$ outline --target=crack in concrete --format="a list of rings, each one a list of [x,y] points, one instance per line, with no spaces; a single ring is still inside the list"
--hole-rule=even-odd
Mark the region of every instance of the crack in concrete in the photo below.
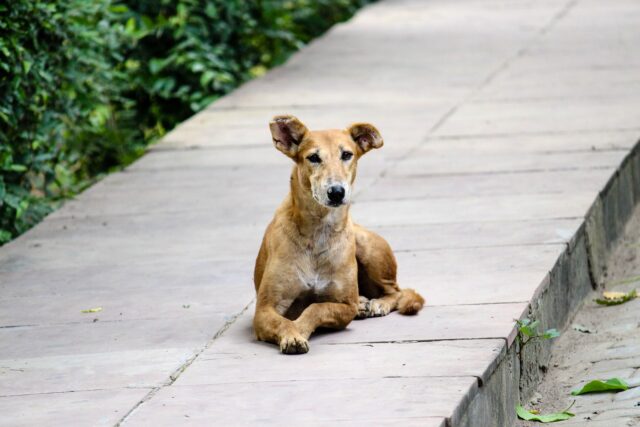
[[[245,313],[254,302],[255,298],[253,298],[242,310],[230,318],[200,350],[199,350],[172,373],[170,374],[168,379],[162,384],[153,388],[149,393],[138,402],[115,424],[115,427],[122,426],[133,413],[145,403],[152,399],[158,392],[164,388],[171,386],[190,365],[205,351],[212,346],[216,339],[220,337],[233,323]]]
[[[393,252],[395,253],[403,253],[426,252],[442,251],[445,250],[449,251],[473,249],[496,248],[530,247],[545,246],[566,246],[569,241],[559,241],[555,242],[533,242],[523,243],[501,244],[474,245],[462,246],[449,246],[425,248],[398,249]]]

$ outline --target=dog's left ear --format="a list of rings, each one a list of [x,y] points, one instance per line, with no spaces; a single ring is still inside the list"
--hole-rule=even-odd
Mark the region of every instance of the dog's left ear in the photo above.
[[[376,149],[382,147],[384,142],[380,133],[373,125],[366,123],[355,123],[348,130],[351,137],[361,150],[361,155],[372,149]]]
[[[276,148],[291,158],[295,158],[299,146],[308,130],[306,126],[297,118],[291,115],[280,115],[274,117],[269,124],[270,129],[272,136],[273,142]]]

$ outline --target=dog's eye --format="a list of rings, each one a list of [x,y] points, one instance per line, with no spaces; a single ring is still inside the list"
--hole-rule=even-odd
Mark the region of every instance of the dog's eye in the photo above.
[[[351,159],[353,155],[353,153],[351,152],[345,151],[343,152],[342,153],[341,158],[343,161],[347,161]]]
[[[321,163],[321,160],[317,153],[314,153],[307,157],[307,161],[308,160],[312,163]]]

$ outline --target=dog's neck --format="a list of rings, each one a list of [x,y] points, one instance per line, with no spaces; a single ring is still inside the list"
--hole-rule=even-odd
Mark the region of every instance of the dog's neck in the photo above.
[[[314,236],[318,231],[327,232],[339,232],[343,230],[349,219],[349,204],[334,208],[323,206],[316,202],[310,193],[309,189],[304,188],[299,178],[297,168],[294,168],[291,178],[291,183],[290,196],[292,211],[292,218],[302,236]]]

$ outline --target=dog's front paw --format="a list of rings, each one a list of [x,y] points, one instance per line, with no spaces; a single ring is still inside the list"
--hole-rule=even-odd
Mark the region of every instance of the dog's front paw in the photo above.
[[[370,305],[370,300],[367,298],[363,296],[359,296],[358,313],[357,311],[356,318],[359,319],[363,319],[369,317]]]
[[[279,344],[281,352],[285,354],[303,354],[309,352],[309,346],[308,341],[299,335],[292,335],[290,336],[286,336],[281,339]]]
[[[391,310],[390,304],[385,301],[377,299],[372,299],[370,300],[365,297],[360,296],[357,318],[361,318],[376,317],[386,316]]]

